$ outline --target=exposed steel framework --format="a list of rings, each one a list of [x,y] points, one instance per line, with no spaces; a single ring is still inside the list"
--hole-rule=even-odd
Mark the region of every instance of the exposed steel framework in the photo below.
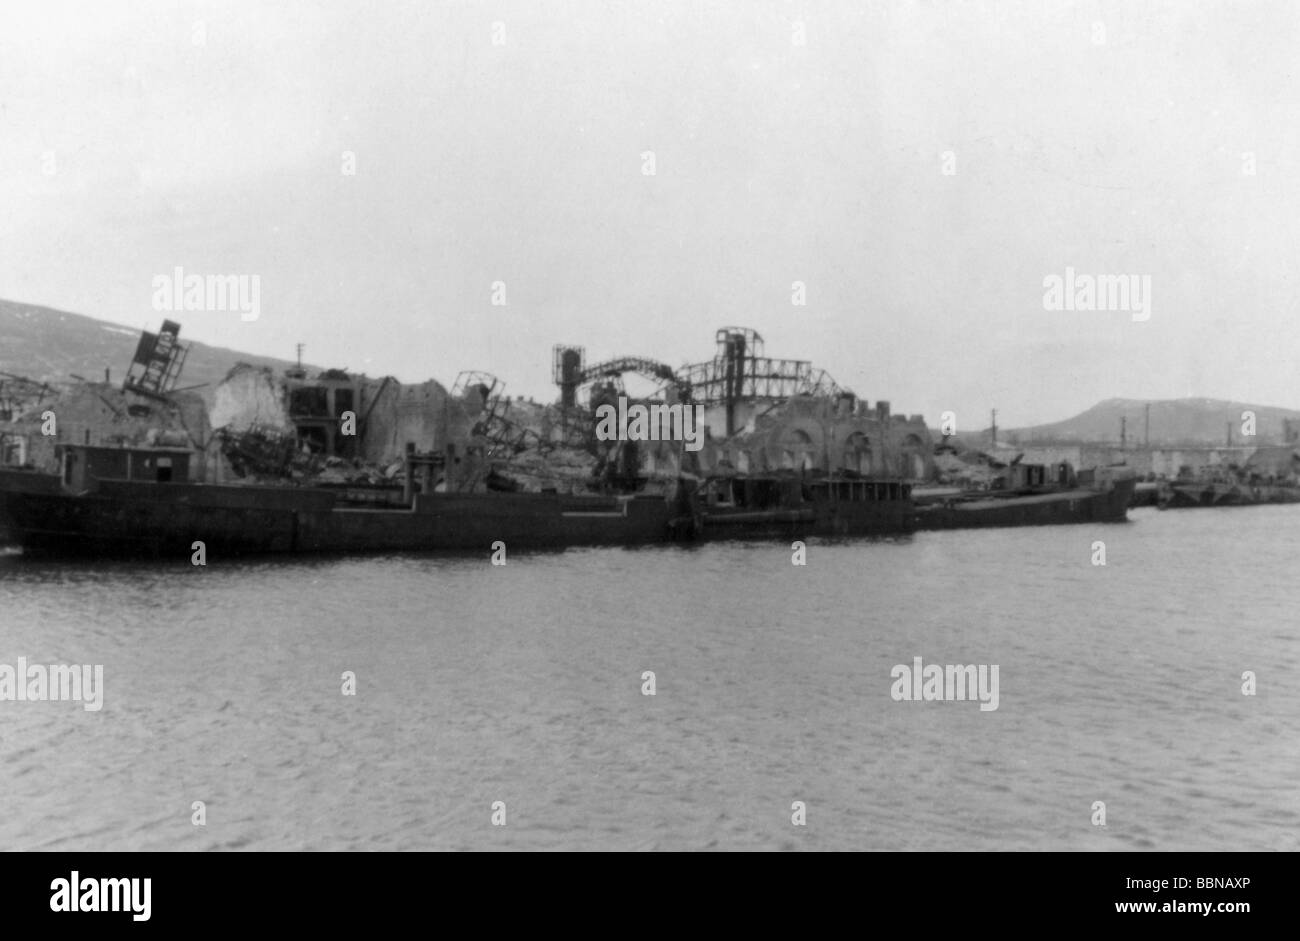
[[[742,399],[759,400],[783,400],[797,395],[836,396],[846,393],[825,370],[814,369],[809,361],[772,358],[764,355],[764,340],[756,330],[744,327],[722,327],[716,333],[717,350],[712,360],[684,366],[679,374],[691,387],[693,400],[706,406],[723,405]]]
[[[456,398],[463,398],[473,387],[482,390],[483,398],[483,414],[474,428],[474,433],[483,435],[494,441],[499,441],[504,433],[503,425],[506,402],[504,395],[505,384],[493,374],[485,371],[462,371],[457,377],[452,388],[451,395]]]
[[[630,356],[618,357],[588,366],[585,362],[585,349],[577,346],[556,345],[553,350],[553,379],[561,389],[561,406],[568,410],[577,405],[577,391],[580,387],[603,379],[622,392],[622,375],[632,372],[676,387],[679,398],[689,398],[689,387],[672,367],[664,363],[644,357]]]
[[[123,390],[154,397],[165,397],[174,387],[183,367],[188,350],[178,342],[180,325],[174,321],[164,320],[159,334],[143,331],[135,354],[123,384]]]
[[[684,366],[677,370],[657,361],[642,357],[624,356],[588,366],[585,362],[585,350],[579,346],[556,345],[553,350],[553,379],[561,387],[561,406],[567,412],[575,407],[579,387],[602,379],[614,393],[622,393],[622,374],[633,372],[672,384],[679,400],[707,406],[725,406],[727,410],[726,428],[728,436],[735,431],[737,403],[744,401],[780,402],[799,395],[836,398],[853,394],[839,385],[825,370],[814,369],[809,361],[766,357],[762,335],[750,327],[721,327],[716,334],[716,352],[712,360]]]
[[[531,448],[547,451],[554,446],[552,442],[545,440],[530,428],[509,419],[510,403],[503,393],[506,384],[490,373],[482,371],[465,371],[458,375],[452,389],[453,397],[463,397],[468,390],[477,386],[484,390],[484,405],[482,414],[472,430],[474,434],[486,438],[489,443],[487,450],[488,456],[503,457]]]

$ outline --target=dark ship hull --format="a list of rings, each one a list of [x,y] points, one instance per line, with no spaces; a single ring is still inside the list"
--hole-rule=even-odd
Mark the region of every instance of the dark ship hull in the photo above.
[[[1161,485],[1154,482],[1139,482],[1136,486],[1133,497],[1130,504],[1130,508],[1134,508],[1150,506],[1155,507],[1159,505],[1161,489]]]
[[[910,484],[899,480],[856,478],[759,477],[716,478],[706,481],[694,498],[694,537],[709,540],[765,538],[788,539],[889,535],[913,532],[916,519]]]
[[[469,550],[492,552],[495,542],[513,548],[557,548],[582,545],[635,545],[667,541],[671,536],[669,521],[678,514],[673,501],[662,497],[639,496],[613,497],[548,494],[418,494],[407,507],[368,507],[341,505],[335,492],[314,488],[228,487],[200,484],[103,481],[89,493],[6,491],[0,494],[0,519],[7,523],[13,541],[34,553],[115,555],[188,556],[201,541],[208,556],[280,553]]]
[[[1130,477],[1118,479],[1101,488],[1083,487],[1028,494],[990,492],[982,495],[964,495],[921,505],[917,510],[917,528],[924,530],[1045,525],[1109,522],[1121,522],[1127,519],[1127,509],[1133,497],[1136,480]]]
[[[8,526],[3,508],[7,493],[57,493],[60,489],[60,482],[57,477],[31,470],[11,469],[0,469],[0,547],[17,545],[19,541],[17,536]]]
[[[1272,485],[1254,485],[1246,483],[1211,482],[1176,482],[1161,487],[1157,504],[1162,509],[1170,509],[1293,503],[1300,502],[1300,488]]]
[[[33,554],[190,557],[200,541],[208,558],[271,553],[363,553],[424,551],[493,552],[500,543],[508,550],[610,545],[631,546],[691,540],[883,534],[911,530],[915,516],[907,486],[899,483],[769,480],[737,483],[732,504],[709,503],[703,490],[681,480],[669,495],[568,495],[553,493],[404,493],[360,488],[218,485],[127,479],[86,479],[81,490],[65,487],[55,475],[8,475],[0,479],[0,526],[8,526],[12,541]],[[136,467],[150,458],[140,451]],[[759,496],[776,500],[759,506]]]

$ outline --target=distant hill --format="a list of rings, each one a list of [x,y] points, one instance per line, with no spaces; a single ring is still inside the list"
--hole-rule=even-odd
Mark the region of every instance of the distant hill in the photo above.
[[[1023,428],[998,428],[998,439],[1004,443],[1119,443],[1121,433],[1121,419],[1127,419],[1127,443],[1140,446],[1145,440],[1147,406],[1150,405],[1150,441],[1152,445],[1222,445],[1227,443],[1229,422],[1232,427],[1232,443],[1238,445],[1277,443],[1283,442],[1283,420],[1288,419],[1300,426],[1300,411],[1272,406],[1203,398],[1186,398],[1170,400],[1109,399],[1065,421]],[[1256,438],[1242,436],[1242,413],[1253,410],[1256,420]],[[974,446],[988,441],[989,431],[985,430],[975,435],[961,435],[962,440]]]
[[[110,368],[113,383],[121,383],[136,351],[140,331],[78,314],[32,305],[0,300],[0,371],[19,375],[38,381],[65,383],[75,381],[70,377],[75,374],[91,381],[103,381],[105,367]],[[237,362],[269,367],[278,375],[294,362],[259,356],[186,340],[183,320],[180,341],[189,348],[178,388],[206,384],[195,391],[211,404],[214,388]],[[147,329],[157,330],[164,318],[160,315]]]

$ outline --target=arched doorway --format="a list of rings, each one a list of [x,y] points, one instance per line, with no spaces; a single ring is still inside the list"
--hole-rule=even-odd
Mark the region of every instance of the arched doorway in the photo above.
[[[812,438],[803,430],[795,428],[787,431],[782,442],[782,468],[789,470],[805,470],[812,469],[815,465],[813,454],[814,449]]]
[[[898,472],[901,477],[915,479],[923,479],[926,474],[926,447],[922,439],[915,434],[908,434],[901,443],[897,462]]]
[[[841,465],[842,469],[866,475],[872,473],[873,457],[870,442],[867,436],[861,432],[853,432],[844,440]]]

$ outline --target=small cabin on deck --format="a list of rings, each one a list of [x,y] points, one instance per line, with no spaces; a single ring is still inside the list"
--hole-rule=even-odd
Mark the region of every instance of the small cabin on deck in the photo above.
[[[1058,487],[1074,487],[1079,482],[1073,468],[1067,461],[1056,464],[1049,465],[1022,463],[1014,463],[1007,467],[1001,479],[1003,483],[996,489],[1019,490]]]
[[[751,477],[738,476],[709,478],[696,496],[700,503],[709,508],[766,509],[797,506],[808,503],[870,503],[908,500],[911,496],[911,484],[895,479],[841,478],[806,479],[802,477]]]
[[[115,447],[65,444],[57,446],[57,451],[63,486],[74,491],[83,491],[92,487],[95,480],[104,479],[162,483],[173,482],[186,483],[190,481],[190,463],[192,452],[184,449]]]

